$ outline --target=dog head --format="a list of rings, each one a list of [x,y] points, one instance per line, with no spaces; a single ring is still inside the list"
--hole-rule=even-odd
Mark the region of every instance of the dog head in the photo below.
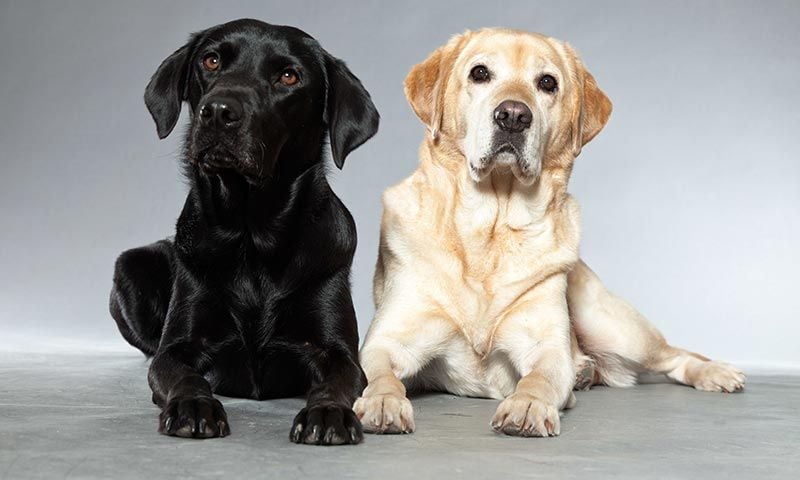
[[[343,62],[328,54],[312,37],[293,27],[271,25],[256,20],[242,19],[213,27],[192,35],[188,42],[163,61],[146,88],[145,103],[156,124],[159,137],[164,139],[175,128],[183,101],[188,103],[191,113],[191,124],[187,134],[186,148],[188,161],[206,175],[214,175],[224,171],[234,171],[253,183],[258,183],[275,176],[281,171],[301,171],[320,159],[325,132],[329,134],[331,151],[335,164],[341,169],[348,154],[375,134],[378,128],[379,116],[368,93]]]
[[[551,38],[531,33],[500,29],[484,29],[455,36],[447,44],[433,52],[425,61],[413,67],[405,82],[406,95],[415,113],[428,127],[435,142],[440,136],[455,141],[465,158],[470,176],[477,182],[499,169],[511,169],[518,180],[524,184],[532,184],[549,163],[569,167],[583,146],[603,128],[611,112],[611,103],[569,45]]]

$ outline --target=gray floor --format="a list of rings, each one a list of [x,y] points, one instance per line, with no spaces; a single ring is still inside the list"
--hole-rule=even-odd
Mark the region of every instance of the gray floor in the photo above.
[[[290,423],[303,401],[299,399],[260,402],[223,398],[234,432],[229,438],[200,441],[169,438],[155,433],[157,409],[149,401],[145,361],[135,354],[56,355],[0,354],[0,478],[160,478],[164,477],[293,478],[497,478],[546,477],[569,478],[796,478],[800,469],[800,377],[750,377],[746,393],[730,395],[702,393],[685,387],[666,384],[649,384],[626,390],[599,388],[578,394],[578,406],[563,417],[561,437],[548,439],[520,439],[494,434],[488,426],[497,401],[459,398],[448,395],[427,395],[414,398],[418,432],[404,436],[368,436],[363,446],[329,448],[292,445],[287,439]]]

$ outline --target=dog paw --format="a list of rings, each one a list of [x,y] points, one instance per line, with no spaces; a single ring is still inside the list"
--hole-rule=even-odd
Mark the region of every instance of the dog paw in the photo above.
[[[170,400],[160,414],[158,431],[166,435],[190,438],[202,438],[223,437],[230,434],[227,416],[220,401],[212,397],[178,397]]]
[[[515,393],[508,397],[499,405],[491,423],[492,428],[496,431],[512,436],[539,437],[557,436],[560,432],[560,421],[558,409],[553,405],[548,404],[533,396]]]
[[[714,392],[725,392],[730,393],[742,390],[745,384],[746,378],[743,373],[733,366],[722,362],[712,361],[704,362],[693,369],[690,384],[699,390]]]
[[[407,398],[389,394],[382,394],[358,398],[354,405],[354,411],[363,424],[364,431],[371,433],[412,433],[415,429],[412,404]]]
[[[290,434],[290,440],[296,444],[326,445],[357,444],[363,440],[363,432],[361,424],[353,411],[349,408],[338,405],[326,405],[322,406],[314,406],[303,408],[295,417]]]
[[[572,389],[582,391],[589,390],[594,384],[594,380],[597,364],[595,360],[589,357],[585,357],[575,365],[576,376],[574,388]]]

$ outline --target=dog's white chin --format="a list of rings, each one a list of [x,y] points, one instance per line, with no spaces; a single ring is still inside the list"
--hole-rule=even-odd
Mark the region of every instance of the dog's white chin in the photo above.
[[[491,158],[484,157],[476,160],[468,160],[468,169],[470,177],[476,182],[480,182],[490,176],[492,172],[499,172],[506,173],[510,171],[521,184],[528,186],[536,182],[539,174],[539,169],[540,161],[534,160],[520,162],[516,154],[509,152],[502,152]]]

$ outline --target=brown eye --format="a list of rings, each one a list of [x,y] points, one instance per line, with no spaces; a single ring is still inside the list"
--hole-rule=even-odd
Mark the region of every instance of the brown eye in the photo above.
[[[220,59],[218,55],[214,53],[206,55],[203,59],[202,63],[204,68],[209,71],[215,71],[219,69],[220,65]]]
[[[280,81],[283,85],[290,86],[295,85],[299,80],[299,75],[294,69],[288,68],[283,70],[280,77]]]
[[[556,91],[558,85],[556,80],[553,76],[549,75],[544,75],[539,79],[538,84],[539,88],[549,93]]]
[[[470,77],[473,81],[477,83],[482,83],[490,81],[490,73],[487,67],[483,65],[474,66],[470,72]]]

